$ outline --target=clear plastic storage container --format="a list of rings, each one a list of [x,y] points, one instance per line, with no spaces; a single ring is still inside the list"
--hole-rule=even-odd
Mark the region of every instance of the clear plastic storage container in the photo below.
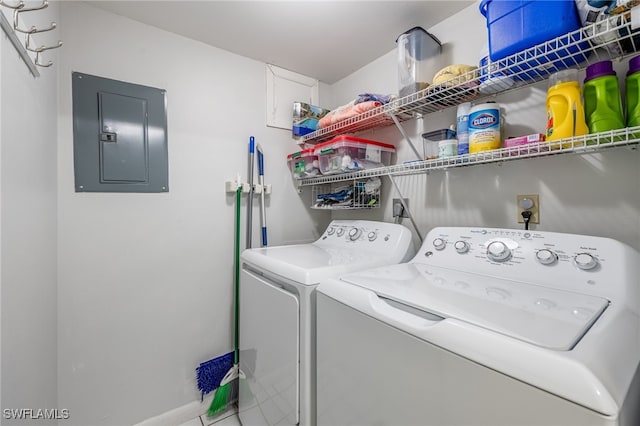
[[[318,156],[315,152],[314,148],[311,148],[287,155],[287,161],[293,177],[297,179],[301,179],[303,178],[321,175],[319,167]]]
[[[399,36],[397,40],[398,73],[399,81],[399,96],[403,97],[428,87],[437,71],[441,68],[441,64],[438,60],[442,49],[440,41],[433,35],[429,33],[420,27],[414,27]]]
[[[318,155],[320,170],[323,175],[341,173],[376,168],[390,165],[392,156],[395,152],[395,147],[392,145],[376,141],[345,135],[340,135],[315,147],[315,154]]]
[[[456,138],[456,132],[450,129],[443,129],[427,132],[422,134],[423,141],[424,155],[424,159],[426,160],[439,158],[439,142],[443,140],[450,140]]]

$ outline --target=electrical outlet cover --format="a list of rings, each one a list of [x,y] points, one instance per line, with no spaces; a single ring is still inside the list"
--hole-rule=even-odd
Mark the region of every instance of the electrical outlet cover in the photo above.
[[[517,195],[516,199],[517,215],[517,223],[524,223],[524,220],[522,216],[523,209],[522,206],[522,200],[527,199],[533,201],[533,206],[529,209],[532,213],[531,217],[529,221],[530,224],[540,224],[540,215],[539,194],[524,194],[522,195]]]
[[[408,218],[409,216],[407,212],[407,210],[409,207],[409,200],[406,198],[403,199],[404,205],[407,208],[403,208],[402,205],[400,198],[394,198],[393,201],[392,212],[394,217]],[[401,212],[400,216],[395,214],[398,208]]]

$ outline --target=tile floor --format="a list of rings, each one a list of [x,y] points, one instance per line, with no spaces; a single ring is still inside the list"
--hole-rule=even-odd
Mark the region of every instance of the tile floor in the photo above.
[[[230,412],[225,412],[218,416],[214,417],[208,417],[205,415],[203,415],[184,423],[178,426],[208,426],[212,425],[219,426],[240,426],[241,424],[238,418],[237,413],[233,411],[228,411]]]

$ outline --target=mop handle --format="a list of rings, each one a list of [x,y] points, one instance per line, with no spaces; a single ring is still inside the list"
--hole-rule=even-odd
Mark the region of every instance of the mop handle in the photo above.
[[[234,290],[235,296],[234,317],[235,321],[234,325],[234,364],[239,364],[239,291],[240,269],[240,209],[242,192],[242,188],[240,185],[236,191],[235,241],[234,262]]]
[[[252,218],[253,202],[254,168],[254,164],[255,138],[250,135],[249,142],[249,191],[247,203],[247,220],[246,243],[246,248],[251,248],[252,244]]]
[[[267,246],[267,237],[266,216],[265,197],[264,174],[264,157],[263,152],[261,146],[257,143],[256,148],[258,156],[258,182],[262,189],[261,194],[261,212],[262,246],[265,247]]]

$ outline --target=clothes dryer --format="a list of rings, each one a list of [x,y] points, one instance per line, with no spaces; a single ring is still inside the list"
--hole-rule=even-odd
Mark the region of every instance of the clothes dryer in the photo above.
[[[607,238],[546,232],[477,228],[435,228],[429,233],[417,255],[407,263],[358,272],[323,281],[317,289],[317,412],[319,425],[524,425],[640,425],[640,295],[639,291],[640,255],[628,246]]]
[[[245,377],[240,379],[239,398],[239,416],[243,425],[315,425],[315,288],[321,280],[359,270],[408,261],[415,254],[411,232],[402,225],[380,222],[356,220],[334,220],[316,242],[305,244],[249,249],[241,254],[242,267],[240,281],[240,368]]]

